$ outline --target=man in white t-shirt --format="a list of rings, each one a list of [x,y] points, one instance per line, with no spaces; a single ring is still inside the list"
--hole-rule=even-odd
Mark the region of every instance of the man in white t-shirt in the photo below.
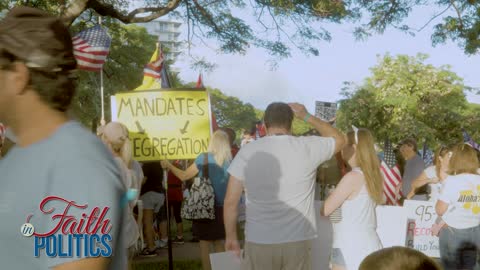
[[[311,269],[310,240],[316,237],[316,222],[314,208],[314,196],[316,169],[322,163],[328,160],[336,153],[342,149],[345,143],[344,135],[329,124],[309,114],[302,104],[271,103],[266,109],[264,120],[268,135],[243,147],[232,162],[228,170],[231,175],[224,204],[224,220],[226,228],[226,249],[240,254],[240,248],[237,238],[236,224],[237,220],[237,205],[244,189],[246,196],[246,216],[244,265],[246,269],[259,269],[263,270],[276,269]],[[291,135],[291,128],[294,115],[310,124],[323,136],[295,137]]]

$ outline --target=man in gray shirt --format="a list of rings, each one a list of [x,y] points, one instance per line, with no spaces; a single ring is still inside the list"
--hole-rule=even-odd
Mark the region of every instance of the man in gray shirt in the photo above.
[[[78,123],[69,121],[66,112],[71,102],[75,89],[71,74],[76,67],[70,34],[61,20],[37,9],[21,7],[12,9],[0,23],[0,121],[6,124],[15,134],[16,144],[0,162],[0,260],[2,269],[59,270],[87,269],[92,270],[127,269],[125,249],[118,248],[121,216],[121,199],[126,190],[121,181],[119,171],[111,155],[102,142]]]
[[[400,148],[400,152],[402,156],[406,161],[403,175],[402,180],[402,192],[405,197],[411,190],[411,185],[414,180],[421,175],[425,168],[424,160],[418,155],[417,150],[417,142],[413,139],[405,139],[401,144]],[[412,200],[427,200],[427,196],[425,192],[422,194],[418,194],[413,197],[412,196]]]

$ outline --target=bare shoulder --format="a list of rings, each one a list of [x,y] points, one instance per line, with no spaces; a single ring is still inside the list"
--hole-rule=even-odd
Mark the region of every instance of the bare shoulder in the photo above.
[[[364,177],[363,174],[361,172],[353,171],[351,171],[344,175],[344,176],[341,180],[342,183],[345,184],[349,185],[352,187],[362,186]]]

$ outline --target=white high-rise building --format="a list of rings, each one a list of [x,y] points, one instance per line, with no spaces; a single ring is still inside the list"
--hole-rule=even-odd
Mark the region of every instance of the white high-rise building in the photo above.
[[[182,42],[178,40],[181,33],[181,27],[182,23],[173,21],[163,20],[157,20],[146,23],[141,24],[141,26],[145,27],[148,33],[152,35],[158,36],[158,39],[161,44],[169,49],[167,54],[166,51],[164,54],[167,59],[175,61],[177,57],[181,52],[182,48]]]

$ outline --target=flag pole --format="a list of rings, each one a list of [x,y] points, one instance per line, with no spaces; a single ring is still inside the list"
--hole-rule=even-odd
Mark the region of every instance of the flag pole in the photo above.
[[[100,83],[101,101],[101,124],[103,127],[106,123],[105,121],[104,104],[104,94],[103,75],[103,66],[100,70]],[[101,27],[102,24],[102,20],[100,15],[98,18],[98,22]]]

